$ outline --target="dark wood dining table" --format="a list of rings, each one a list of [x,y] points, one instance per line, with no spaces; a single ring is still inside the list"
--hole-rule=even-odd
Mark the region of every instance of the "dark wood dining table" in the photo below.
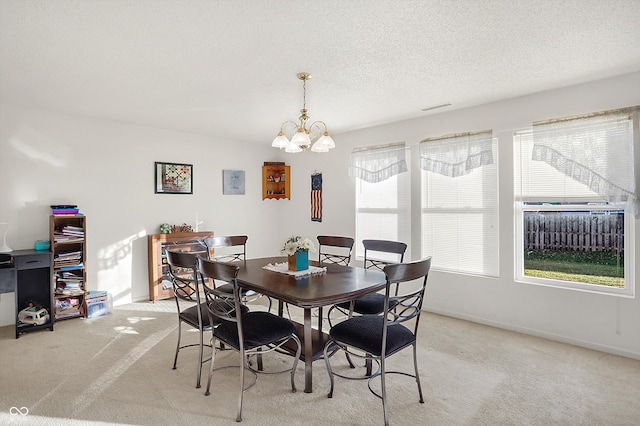
[[[317,329],[312,328],[312,309],[347,301],[383,289],[387,280],[383,272],[356,267],[326,264],[327,272],[297,278],[291,275],[264,269],[265,265],[287,262],[287,257],[254,258],[237,264],[240,268],[237,279],[240,286],[266,295],[279,301],[279,315],[283,312],[282,304],[286,303],[303,309],[304,324],[296,323],[297,333],[303,346],[300,358],[305,364],[305,393],[312,393],[312,362],[323,356],[323,350],[330,336],[322,331],[322,318],[319,318],[319,325]],[[310,265],[319,266],[317,261],[310,261]]]

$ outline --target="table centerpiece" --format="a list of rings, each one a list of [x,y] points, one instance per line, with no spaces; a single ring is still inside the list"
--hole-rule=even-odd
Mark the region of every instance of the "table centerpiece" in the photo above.
[[[285,242],[281,253],[288,255],[288,269],[292,271],[299,271],[309,269],[309,251],[315,251],[315,245],[310,239],[299,236],[290,236]]]

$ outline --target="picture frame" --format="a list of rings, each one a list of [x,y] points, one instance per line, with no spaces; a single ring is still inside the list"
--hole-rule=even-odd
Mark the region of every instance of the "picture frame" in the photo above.
[[[193,165],[180,163],[155,162],[154,166],[155,172],[155,194],[193,194]]]
[[[223,170],[223,195],[245,195],[245,171],[239,170]]]

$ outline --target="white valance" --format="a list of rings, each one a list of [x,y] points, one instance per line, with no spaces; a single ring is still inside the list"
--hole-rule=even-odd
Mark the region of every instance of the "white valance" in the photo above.
[[[423,170],[451,177],[466,175],[475,169],[484,165],[493,164],[492,141],[492,130],[487,130],[480,132],[455,134],[434,138],[428,138],[420,141],[420,166]]]
[[[581,183],[610,203],[626,203],[626,209],[636,217],[640,219],[640,207],[636,191],[636,172],[634,166],[634,122],[636,130],[635,138],[638,139],[638,121],[640,107],[635,107],[533,123],[533,145],[532,159],[545,162],[564,174]]]
[[[351,158],[350,175],[357,177],[369,183],[375,183],[383,181],[395,175],[408,171],[406,160],[406,150],[404,142],[390,144],[363,148],[357,148],[352,151]]]

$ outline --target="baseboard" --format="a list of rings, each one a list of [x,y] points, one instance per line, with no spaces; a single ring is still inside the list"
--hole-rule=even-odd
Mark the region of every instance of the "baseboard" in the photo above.
[[[425,308],[425,311],[436,314],[481,324],[519,333],[542,338],[549,340],[568,344],[598,351],[612,354],[634,359],[640,360],[640,353],[630,351],[615,347],[599,344],[592,342],[580,340],[565,336],[524,327],[515,326],[511,324],[495,321],[473,316],[445,310]]]

